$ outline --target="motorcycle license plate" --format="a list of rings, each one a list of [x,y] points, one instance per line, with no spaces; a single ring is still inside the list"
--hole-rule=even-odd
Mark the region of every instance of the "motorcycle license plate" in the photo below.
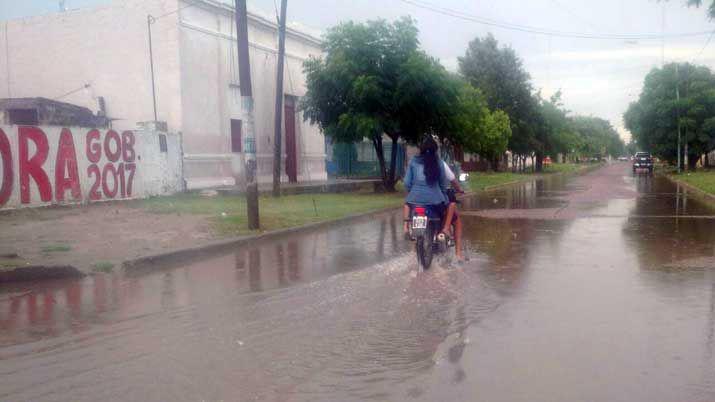
[[[412,222],[412,228],[415,229],[426,229],[427,227],[428,218],[425,216],[414,216]]]

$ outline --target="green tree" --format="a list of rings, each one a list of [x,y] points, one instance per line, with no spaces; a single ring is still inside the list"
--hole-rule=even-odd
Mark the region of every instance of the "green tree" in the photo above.
[[[543,143],[537,137],[538,132],[535,128],[539,123],[538,103],[532,95],[532,88],[529,75],[523,67],[522,62],[511,47],[500,47],[496,39],[490,34],[483,38],[476,38],[470,42],[464,56],[458,59],[460,72],[471,84],[482,92],[490,109],[503,111],[508,115],[511,128],[511,135],[508,142],[508,148],[516,154],[525,157],[533,152],[538,153],[539,161],[543,155]]]
[[[400,139],[416,144],[425,133],[445,132],[451,120],[459,90],[441,65],[419,49],[418,31],[412,19],[402,18],[390,23],[383,20],[369,21],[365,23],[346,22],[329,29],[324,39],[324,56],[307,60],[303,66],[306,74],[307,92],[301,105],[305,119],[318,124],[326,135],[338,142],[354,142],[368,139],[372,141],[378,157],[383,183],[388,190],[394,190],[396,181],[397,144]],[[392,140],[392,150],[388,169],[383,150],[383,134]]]
[[[624,116],[624,123],[642,150],[649,151],[663,159],[673,162],[677,160],[678,124],[681,128],[681,141],[683,146],[687,145],[690,168],[694,167],[700,155],[714,149],[715,139],[715,76],[709,68],[686,63],[677,64],[672,63],[659,68],[654,68],[645,78],[643,89],[638,100],[630,105]],[[680,94],[680,101],[676,101],[676,86]]]
[[[577,116],[572,119],[573,126],[580,138],[580,146],[578,150],[581,156],[590,157],[604,157],[608,155],[615,157],[625,154],[625,144],[618,133],[609,121],[601,118],[588,116]]]
[[[549,100],[540,100],[540,111],[543,121],[545,133],[545,152],[553,157],[560,153],[566,157],[575,152],[577,148],[581,146],[581,139],[573,126],[572,121],[568,116],[568,112],[563,106],[561,99],[561,91],[557,91]]]
[[[453,144],[461,146],[464,151],[481,155],[491,161],[498,161],[498,157],[506,152],[511,132],[509,117],[505,112],[498,110],[491,112],[488,107],[486,101],[480,91],[468,83],[460,82],[459,96],[455,105],[448,130],[450,134],[449,139]]]

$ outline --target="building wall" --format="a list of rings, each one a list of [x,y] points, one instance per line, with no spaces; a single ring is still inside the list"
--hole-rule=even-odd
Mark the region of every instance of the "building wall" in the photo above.
[[[158,119],[167,122],[169,131],[182,133],[185,155],[185,177],[190,188],[194,188],[234,183],[234,177],[240,177],[243,169],[243,154],[231,154],[230,135],[230,119],[242,119],[239,89],[233,8],[212,0],[115,0],[107,6],[22,19],[0,24],[0,97],[46,97],[98,110],[98,97],[104,97],[109,117],[114,118],[113,127],[120,130],[136,128],[138,122],[153,120],[153,112],[147,24],[147,15],[156,16],[152,31]],[[258,181],[272,180],[274,107],[277,48],[277,29],[274,22],[252,13],[249,17],[249,37],[257,143]],[[318,128],[306,123],[295,113],[299,181],[326,179],[324,140]],[[285,94],[300,97],[306,92],[302,68],[303,60],[322,51],[316,38],[289,29],[286,43]]]
[[[117,119],[112,125],[119,130],[136,128],[136,122],[153,120],[152,98],[148,50],[147,15],[161,15],[177,9],[179,0],[123,0],[113,2],[106,6],[14,20],[0,23],[0,97],[45,97],[84,106],[94,111],[98,110],[98,97],[104,97],[109,117]],[[152,25],[154,43],[155,67],[159,120],[167,121],[171,130],[179,129],[181,112],[179,80],[179,43],[176,14],[169,14]],[[90,84],[89,88],[81,89],[85,84]]]
[[[118,131],[114,130],[100,130],[76,127],[65,128],[56,126],[14,126],[0,126],[0,209],[41,206],[56,204],[71,204],[143,197],[168,194],[183,190],[181,140],[179,135],[159,132],[151,129]],[[166,143],[166,151],[161,151],[160,136],[164,136]]]
[[[186,159],[186,179],[190,188],[234,183],[234,173],[243,174],[243,154],[231,154],[230,131],[230,119],[243,119],[239,86],[236,36],[232,8],[208,1],[199,5],[182,9],[179,19],[180,32],[182,105],[183,115],[182,131],[184,135]],[[252,13],[249,17],[249,54],[251,67],[258,169],[258,180],[264,182],[272,180],[275,87],[277,58],[277,30],[274,23]],[[299,181],[326,180],[324,138],[318,128],[303,121],[297,112],[295,118]],[[321,54],[320,46],[316,39],[288,30],[286,42],[286,62],[284,72],[284,94],[300,98],[306,91],[302,64],[309,56]],[[285,137],[283,137],[283,163],[285,163]],[[284,173],[283,180],[288,180]]]

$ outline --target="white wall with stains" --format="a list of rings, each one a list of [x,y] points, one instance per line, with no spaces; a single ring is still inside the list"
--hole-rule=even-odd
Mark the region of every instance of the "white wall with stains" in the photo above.
[[[13,126],[0,126],[0,209],[6,209],[63,204],[74,204],[124,199],[144,198],[150,196],[172,194],[184,190],[182,172],[181,141],[180,135],[160,132],[150,129],[120,131],[116,130],[47,126]],[[165,141],[165,150],[160,144]]]
[[[233,172],[242,172],[242,154],[231,154],[230,120],[244,118],[241,108],[235,21],[232,7],[210,0],[202,0],[195,6],[183,8],[179,14],[183,121],[181,126],[185,141],[186,161],[185,177],[190,188],[234,184]],[[274,136],[275,95],[278,35],[276,23],[252,12],[249,16],[249,52],[254,102],[254,115],[257,140],[256,144],[259,182],[268,182],[272,180]],[[298,181],[326,180],[324,137],[318,127],[303,121],[301,113],[297,111],[292,117],[295,123]],[[300,99],[306,92],[303,62],[312,56],[320,56],[322,52],[320,41],[315,37],[288,28],[286,39],[286,55],[284,73],[284,94]],[[286,159],[285,132],[283,128],[283,165]],[[284,173],[283,180],[288,180]]]

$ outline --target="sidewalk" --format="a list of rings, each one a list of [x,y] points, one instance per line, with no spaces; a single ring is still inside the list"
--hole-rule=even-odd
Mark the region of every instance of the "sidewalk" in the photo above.
[[[0,282],[11,280],[14,275],[7,273],[19,267],[31,267],[46,276],[48,267],[62,267],[67,272],[80,275],[95,272],[107,272],[120,269],[124,262],[154,255],[205,246],[219,241],[339,219],[348,216],[367,213],[397,207],[403,202],[403,194],[377,194],[365,192],[355,192],[340,194],[309,194],[285,196],[280,198],[260,197],[262,233],[249,231],[246,223],[245,200],[242,196],[225,196],[203,197],[195,193],[141,200],[92,204],[83,206],[25,209],[0,212]],[[74,272],[67,271],[67,267],[73,267]]]

